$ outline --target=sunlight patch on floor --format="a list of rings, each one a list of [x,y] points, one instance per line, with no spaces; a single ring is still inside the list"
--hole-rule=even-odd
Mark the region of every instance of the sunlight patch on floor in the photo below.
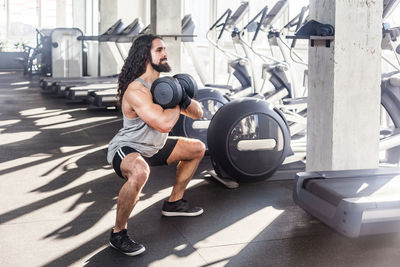
[[[0,163],[0,171],[7,170],[5,169],[12,168],[17,168],[17,167],[22,165],[31,163],[33,162],[42,160],[48,158],[52,156],[51,154],[41,153],[37,154],[35,154],[25,157],[23,157],[15,159]]]
[[[172,187],[173,185],[171,181],[171,185],[155,193],[150,197],[152,198],[148,198],[144,201],[139,200],[135,207],[134,211],[132,212],[131,217],[133,217],[143,211],[149,208],[155,204],[156,203],[164,200],[169,197],[172,191]],[[201,179],[192,179],[189,183],[187,187],[186,191],[195,186],[203,182],[205,180]],[[143,190],[140,195],[140,199],[146,198],[146,194]],[[110,169],[110,172],[113,173],[113,169]]]
[[[50,126],[47,126],[40,129],[46,130],[53,129],[62,129],[84,125],[91,123],[99,122],[102,121],[109,120],[117,118],[117,116],[110,116],[108,117],[99,117],[89,118],[73,121],[59,124]]]
[[[23,90],[27,90],[30,88],[26,86],[25,87],[21,87],[15,88],[12,90],[19,91]]]
[[[92,145],[88,144],[90,145],[74,146],[64,146],[60,147],[61,154],[62,153],[67,153],[78,150],[92,146]]]
[[[63,135],[64,135],[78,132],[90,129],[91,128],[97,127],[108,124],[124,120],[120,118],[116,118],[118,119],[108,121],[85,127],[70,131],[67,131],[60,134]]]
[[[0,121],[0,127],[3,126],[7,126],[18,123],[22,120],[18,119],[15,119],[17,120],[6,120]]]
[[[30,83],[30,81],[22,81],[20,82],[16,82],[9,84],[12,85],[29,85]]]
[[[278,210],[271,206],[267,206],[267,207],[251,213],[247,216],[240,219],[231,224],[226,226],[219,231],[198,242],[195,246],[197,248],[201,248],[215,246],[227,245],[226,242],[221,242],[221,240],[231,240],[232,244],[236,244],[252,242],[259,234],[263,231],[278,217],[285,211],[283,210]],[[243,231],[244,228],[247,231]]]
[[[61,115],[48,117],[41,119],[39,119],[34,122],[36,126],[45,126],[52,125],[56,124],[63,123],[74,120],[71,115],[67,114],[65,114]]]
[[[32,132],[27,132],[9,133],[1,134],[0,139],[0,145],[4,145],[13,143],[18,142],[24,141],[32,138],[37,135],[41,133],[41,131],[30,131]]]
[[[54,116],[71,113],[79,111],[85,111],[88,109],[84,108],[75,108],[77,109],[61,110],[49,110],[48,112],[40,113],[42,114],[29,115],[28,118],[42,118]]]
[[[45,107],[38,107],[40,108],[36,108],[19,111],[20,115],[24,116],[37,115],[50,112],[62,111],[62,109],[57,109],[49,110]]]

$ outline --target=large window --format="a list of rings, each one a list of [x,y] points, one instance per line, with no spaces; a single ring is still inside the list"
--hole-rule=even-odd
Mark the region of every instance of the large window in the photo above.
[[[41,23],[40,27],[44,29],[55,28],[56,26],[56,0],[41,0]]]
[[[4,51],[12,51],[21,49],[21,46],[17,46],[17,44],[25,43],[31,46],[36,46],[36,29],[51,29],[56,27],[56,22],[57,18],[56,14],[57,4],[57,0],[0,0],[0,48]],[[71,16],[71,9],[72,1],[67,1],[66,16],[66,22],[71,22],[67,19]]]
[[[35,29],[38,27],[38,2],[35,0],[11,0],[13,1],[8,1],[9,5],[9,12],[8,14],[9,18],[8,41],[14,43],[20,42],[24,42],[32,45],[35,43],[36,37]]]
[[[0,12],[0,40],[6,40],[7,38],[7,4],[6,0],[0,0],[1,1]],[[0,48],[1,50],[1,46]]]

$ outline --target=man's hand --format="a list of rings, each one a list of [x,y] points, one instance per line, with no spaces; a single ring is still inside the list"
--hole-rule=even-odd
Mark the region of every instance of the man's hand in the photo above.
[[[191,103],[191,99],[188,95],[185,90],[186,89],[182,87],[182,98],[179,104],[182,108],[186,110],[187,108]]]

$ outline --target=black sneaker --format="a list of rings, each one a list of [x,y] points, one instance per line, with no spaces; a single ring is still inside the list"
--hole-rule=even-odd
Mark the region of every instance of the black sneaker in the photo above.
[[[127,233],[127,229],[124,229],[119,232],[115,233],[114,234],[112,229],[111,231],[109,243],[112,247],[129,256],[135,256],[140,254],[144,252],[145,251],[145,247],[141,244],[137,243],[131,239],[130,238]]]
[[[177,201],[173,202],[164,201],[164,203],[162,209],[162,215],[167,216],[197,216],[203,213],[203,209],[199,207],[193,207],[185,200],[182,199]]]

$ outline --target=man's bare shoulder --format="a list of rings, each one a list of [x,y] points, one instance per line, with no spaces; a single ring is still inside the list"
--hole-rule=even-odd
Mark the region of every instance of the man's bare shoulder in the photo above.
[[[150,93],[150,90],[146,87],[140,82],[136,81],[132,81],[128,86],[127,91],[135,92],[136,93],[141,93],[139,92],[146,93]]]
[[[125,95],[127,98],[129,102],[137,103],[138,101],[141,102],[144,100],[152,99],[151,93],[149,89],[145,87],[142,83],[135,81],[134,81],[129,84],[127,89],[125,93]]]

